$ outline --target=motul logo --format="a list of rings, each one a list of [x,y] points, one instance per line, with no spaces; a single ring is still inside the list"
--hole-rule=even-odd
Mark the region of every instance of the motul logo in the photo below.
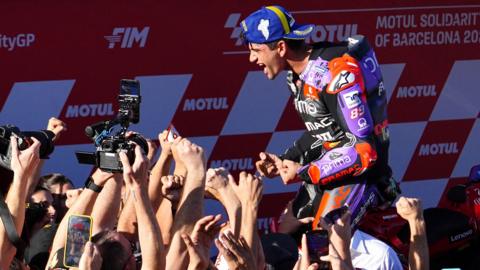
[[[73,105],[69,105],[66,112],[65,117],[68,118],[86,117],[103,116],[109,116],[114,115],[114,112],[112,108],[112,103],[108,103],[104,104],[93,104]]]
[[[229,105],[227,103],[227,98],[225,97],[217,97],[213,98],[208,98],[186,99],[183,107],[183,111],[193,111],[214,110],[224,110],[229,108]]]
[[[141,31],[136,27],[117,27],[113,29],[112,35],[103,37],[109,42],[108,48],[111,49],[115,48],[115,43],[121,43],[121,48],[132,48],[134,44],[138,44],[138,47],[144,47],[147,40],[150,27],[144,27]]]
[[[344,41],[349,37],[357,34],[357,30],[358,26],[357,24],[339,24],[337,25],[316,25],[310,36],[307,37],[307,42],[313,42],[328,41],[332,42],[339,41]]]
[[[456,141],[455,143],[448,143],[428,144],[424,144],[420,146],[419,156],[439,155],[448,154],[455,154],[459,153]]]
[[[397,98],[405,98],[424,97],[428,97],[437,96],[437,94],[435,90],[435,85],[419,85],[417,86],[411,86],[399,87],[398,91],[397,92]]]
[[[210,164],[210,167],[215,168],[219,167],[223,167],[227,169],[228,170],[249,170],[254,169],[252,158],[245,158],[241,159],[236,159],[216,160],[212,160]]]

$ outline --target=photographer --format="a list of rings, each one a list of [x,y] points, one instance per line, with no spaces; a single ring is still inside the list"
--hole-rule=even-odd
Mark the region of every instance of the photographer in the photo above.
[[[39,151],[40,147],[40,143],[35,137],[30,138],[33,142],[29,147],[21,151],[18,148],[18,144],[16,138],[12,136],[10,139],[11,147],[11,168],[14,175],[12,183],[5,198],[5,202],[13,220],[17,233],[21,234],[24,222],[27,193],[29,181],[32,177],[40,161],[40,156]],[[3,270],[8,268],[15,254],[16,249],[9,239],[5,227],[0,225],[0,266]]]
[[[56,209],[53,206],[53,198],[50,192],[41,186],[37,186],[34,192],[30,197],[27,205],[24,228],[22,234],[22,238],[27,245],[24,256],[25,262],[29,265],[31,269],[44,269],[49,255],[49,251],[56,231],[59,225],[54,222],[57,215]]]

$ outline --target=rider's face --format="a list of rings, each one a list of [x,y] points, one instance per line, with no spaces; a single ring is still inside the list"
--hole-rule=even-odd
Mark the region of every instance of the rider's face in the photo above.
[[[281,57],[280,52],[278,45],[273,49],[265,44],[249,43],[248,47],[250,51],[249,61],[258,65],[263,68],[264,73],[268,79],[272,80],[283,70],[285,65],[284,63],[284,59]]]

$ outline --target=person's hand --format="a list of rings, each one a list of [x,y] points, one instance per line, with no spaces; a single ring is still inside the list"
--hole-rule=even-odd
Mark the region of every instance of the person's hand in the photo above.
[[[206,269],[209,265],[209,252],[213,241],[220,230],[221,225],[218,223],[221,219],[221,215],[214,216],[210,215],[203,218],[197,221],[190,237],[186,234],[182,234],[183,241],[187,247],[187,249],[190,259],[189,268],[198,269]]]
[[[292,207],[293,201],[289,201],[286,208],[280,217],[278,223],[279,221],[279,228],[278,232],[280,233],[289,234],[296,232],[300,227],[301,226],[313,222],[314,218],[312,217],[308,217],[300,219],[298,219],[294,216]]]
[[[95,244],[91,243],[93,242],[88,241],[85,246],[84,251],[80,259],[79,264],[79,269],[82,270],[100,270],[103,262],[100,252]]]
[[[108,180],[112,179],[114,175],[112,173],[103,171],[101,169],[97,168],[91,177],[96,185],[101,186],[103,187]]]
[[[404,219],[408,221],[423,220],[423,212],[422,207],[421,200],[416,198],[409,198],[401,196],[397,202],[396,205],[397,213]]]
[[[221,167],[219,168],[209,168],[206,173],[205,194],[213,199],[220,200],[221,194],[220,194],[227,186],[230,180],[234,180],[232,176],[225,168]]]
[[[47,130],[51,131],[55,134],[55,138],[54,136],[53,141],[57,141],[60,137],[60,136],[63,132],[67,131],[67,124],[62,121],[54,117],[51,117],[48,122]]]
[[[215,244],[219,251],[219,255],[223,256],[227,263],[229,269],[244,270],[257,269],[256,262],[254,258],[252,250],[249,247],[245,239],[241,236],[237,240],[231,231],[228,230],[220,234],[220,240],[215,238]]]
[[[66,197],[65,205],[67,208],[71,208],[71,207],[74,203],[83,190],[84,189],[79,188],[77,189],[71,189],[66,191]]]
[[[10,166],[15,175],[19,177],[19,179],[30,176],[35,170],[40,162],[39,151],[41,144],[35,137],[30,137],[33,142],[27,149],[20,151],[18,148],[18,144],[17,139],[14,135],[10,137],[11,151],[11,162]]]
[[[282,160],[280,159],[274,154],[269,153],[265,152],[262,152],[259,154],[260,160],[256,162],[256,168],[259,173],[263,176],[265,176],[269,178],[271,178],[275,177],[279,175],[279,170],[282,166]]]
[[[176,153],[178,155],[178,159],[183,163],[187,170],[187,171],[199,169],[200,168],[204,170],[206,161],[205,159],[204,152],[203,148],[193,143],[187,139],[178,136],[173,143],[175,147]]]
[[[280,175],[284,184],[288,184],[292,182],[297,179],[297,173],[298,169],[302,166],[298,163],[290,160],[283,160],[281,164],[281,167],[277,167]]]
[[[338,269],[353,269],[350,253],[351,229],[350,221],[351,217],[350,211],[346,211],[343,215],[332,224],[328,223],[325,219],[321,218],[320,223],[321,227],[328,231],[329,239],[329,254],[320,258],[320,260],[325,261],[329,261],[333,265],[342,267]]]
[[[135,145],[135,159],[133,165],[130,165],[127,155],[123,152],[120,152],[119,156],[122,163],[123,169],[123,176],[126,186],[133,187],[137,187],[146,186],[148,176],[148,172],[149,162],[141,149],[139,145]]]
[[[181,193],[185,180],[186,179],[182,176],[172,175],[167,175],[169,176],[165,176],[161,177],[162,186],[161,191],[163,196],[171,202],[173,208],[177,208],[176,207],[180,199]]]
[[[243,206],[249,205],[258,208],[262,197],[263,191],[263,184],[262,180],[258,177],[248,173],[241,171],[239,177],[239,181],[238,186],[235,182],[232,177],[229,182],[234,190]]]
[[[147,144],[148,146],[148,150],[147,157],[150,162],[150,163],[154,164],[153,160],[156,154],[158,149],[157,144],[153,141],[149,139],[146,139]]]
[[[307,241],[306,235],[304,234],[302,235],[301,244],[301,255],[297,263],[293,269],[296,270],[315,270],[319,268],[319,265],[316,263],[311,264],[310,259]]]
[[[168,130],[164,130],[158,135],[158,139],[160,144],[161,149],[161,153],[162,155],[171,156],[172,154],[172,142],[170,142],[167,140]]]

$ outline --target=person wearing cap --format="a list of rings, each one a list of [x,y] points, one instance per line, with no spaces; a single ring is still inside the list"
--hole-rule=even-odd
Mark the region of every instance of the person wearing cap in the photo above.
[[[298,24],[290,13],[280,6],[267,6],[255,11],[241,22],[242,36],[250,51],[249,61],[260,66],[268,79],[273,80],[283,71],[287,70],[287,85],[292,94],[296,111],[304,122],[307,130],[285,153],[279,156],[269,153],[262,152],[256,165],[259,172],[268,177],[280,176],[286,184],[300,179],[304,183],[293,206],[296,217],[316,216],[312,227],[317,229],[320,218],[332,210],[347,204],[352,212],[352,227],[356,225],[367,209],[383,203],[391,203],[399,193],[398,184],[391,178],[392,172],[388,164],[389,131],[386,111],[387,99],[379,64],[373,51],[365,37],[357,35],[338,43],[322,42],[309,45],[305,41],[315,26]],[[367,199],[371,193],[375,199]]]

